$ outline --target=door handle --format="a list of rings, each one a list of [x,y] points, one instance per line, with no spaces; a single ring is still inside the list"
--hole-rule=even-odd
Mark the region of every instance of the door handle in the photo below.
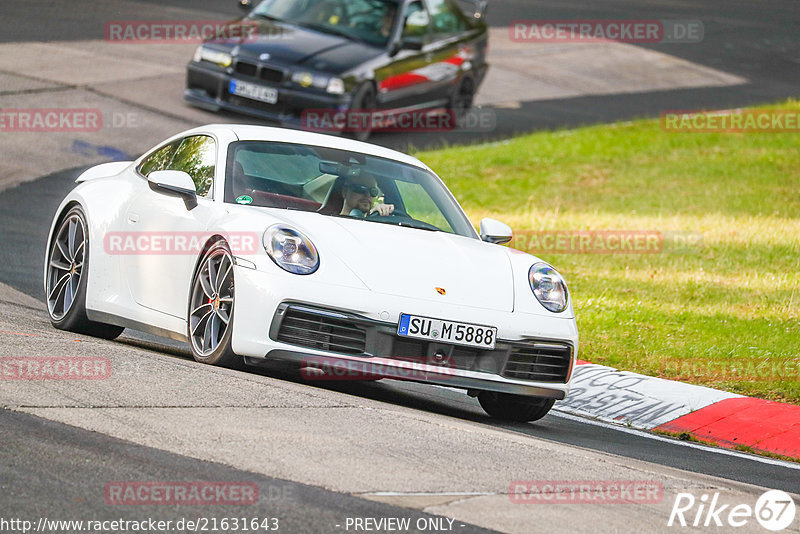
[[[139,215],[136,213],[129,212],[128,215],[128,222],[132,224],[138,223],[139,219]]]

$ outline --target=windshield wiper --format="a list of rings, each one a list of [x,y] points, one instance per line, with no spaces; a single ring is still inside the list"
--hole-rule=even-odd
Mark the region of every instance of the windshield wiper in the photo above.
[[[411,224],[407,222],[397,222],[396,225],[403,227],[407,227],[434,232],[442,232],[442,230],[431,226],[424,225]],[[388,223],[391,224],[393,223]]]
[[[391,220],[383,220],[366,217],[367,218],[348,215],[336,214],[330,214],[329,216],[354,220],[383,224],[405,227],[435,232],[441,232],[445,231],[426,223],[417,220],[413,222],[398,220],[393,221]]]
[[[250,16],[251,17],[259,18],[278,22],[285,22],[284,19],[281,19],[277,17],[271,15],[260,13],[251,13]]]

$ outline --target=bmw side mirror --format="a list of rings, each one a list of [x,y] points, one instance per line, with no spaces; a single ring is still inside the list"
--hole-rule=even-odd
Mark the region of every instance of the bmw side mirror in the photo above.
[[[421,39],[411,38],[405,37],[407,38],[402,38],[398,41],[396,41],[390,49],[390,55],[395,56],[399,51],[404,50],[422,51],[424,44]]]
[[[148,182],[151,189],[158,192],[183,198],[187,208],[191,210],[197,205],[197,201],[195,185],[190,175],[186,172],[174,170],[164,170],[151,172],[148,177]]]
[[[239,0],[237,3],[240,9],[244,11],[248,11],[249,12],[252,8],[252,1],[250,0]]]
[[[474,19],[479,20],[485,18],[486,13],[488,4],[488,0],[471,0],[474,5],[472,14],[471,14]],[[468,15],[470,13],[464,13]]]
[[[508,243],[513,237],[513,230],[507,225],[497,220],[489,218],[483,218],[480,223],[480,236],[481,240],[491,243],[498,244]]]
[[[421,51],[424,47],[423,43],[421,39],[412,39],[406,38],[400,41],[400,49],[403,49],[417,51]]]

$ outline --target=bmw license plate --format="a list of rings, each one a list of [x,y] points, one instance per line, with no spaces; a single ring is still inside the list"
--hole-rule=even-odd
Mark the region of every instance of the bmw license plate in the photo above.
[[[399,336],[424,339],[487,349],[494,349],[497,335],[497,328],[488,326],[449,321],[406,314],[401,314],[397,332]]]
[[[231,94],[259,101],[271,104],[277,103],[278,97],[278,93],[277,89],[263,86],[234,79],[230,81],[229,90]]]

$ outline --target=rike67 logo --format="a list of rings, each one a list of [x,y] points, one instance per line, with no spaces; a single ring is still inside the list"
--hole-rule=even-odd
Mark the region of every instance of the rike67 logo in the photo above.
[[[771,531],[781,531],[792,525],[796,512],[795,502],[790,495],[780,490],[769,490],[760,496],[753,507],[748,504],[739,504],[735,505],[719,503],[720,493],[716,492],[711,496],[704,494],[698,499],[690,493],[678,493],[668,520],[668,526],[719,527],[725,526],[735,528],[746,526],[754,518],[764,528]]]

